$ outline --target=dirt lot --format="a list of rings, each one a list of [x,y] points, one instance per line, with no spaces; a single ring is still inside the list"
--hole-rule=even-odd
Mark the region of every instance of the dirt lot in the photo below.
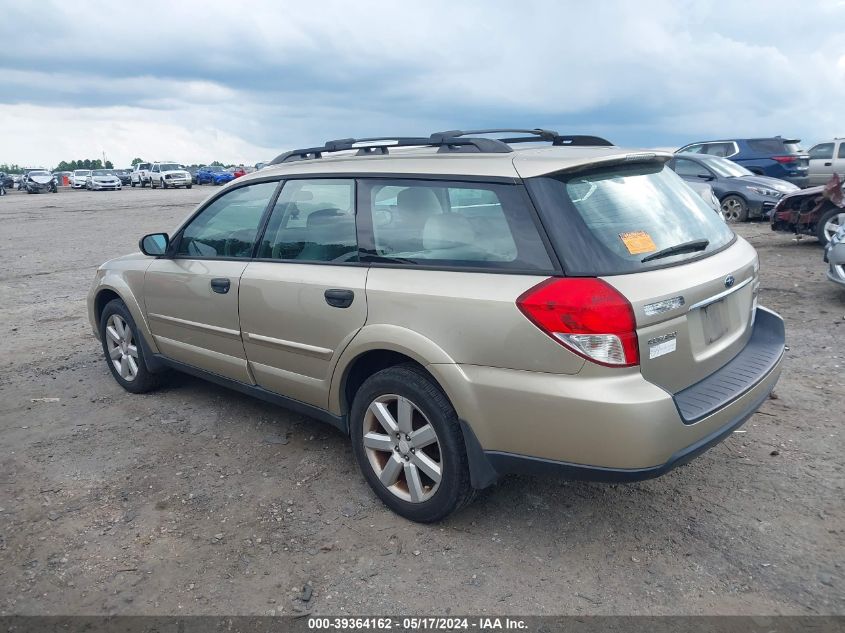
[[[845,613],[845,436],[842,431],[845,407],[845,290],[825,280],[821,249],[813,238],[798,243],[757,223],[737,229],[758,248],[762,261],[761,301],[787,318],[789,352],[776,394],[739,432],[697,460],[657,480],[628,485],[587,484],[527,477],[508,478],[448,522],[428,527],[406,522],[384,509],[359,476],[345,438],[325,425],[189,377],[176,377],[166,389],[143,397],[122,392],[109,374],[85,316],[85,295],[97,264],[134,249],[142,233],[173,229],[210,190],[209,186],[186,191],[72,192],[35,196],[14,192],[0,201],[0,614],[190,614],[341,613],[700,614]],[[310,600],[303,600],[304,585],[312,587]]]

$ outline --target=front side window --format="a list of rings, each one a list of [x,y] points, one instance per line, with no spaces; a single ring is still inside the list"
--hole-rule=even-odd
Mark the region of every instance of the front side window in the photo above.
[[[694,161],[685,159],[678,158],[675,162],[675,172],[683,177],[708,178],[713,176],[705,167]]]
[[[313,179],[309,180],[290,180],[286,182],[275,205],[260,245],[258,257],[266,259],[329,262],[342,262],[357,261],[358,250],[355,217],[355,182],[350,179]]]
[[[263,182],[234,189],[216,199],[198,214],[183,230],[177,251],[178,256],[194,258],[250,258],[261,218],[278,184],[277,182]]]
[[[815,146],[809,150],[809,159],[832,159],[833,157],[834,143],[824,143]]]
[[[374,180],[362,181],[362,211],[372,232],[372,244],[368,245],[367,255],[376,261],[418,264],[533,270],[551,270],[552,265],[531,214],[524,192],[516,186],[483,183],[407,180]]]
[[[719,216],[671,170],[659,162],[609,166],[582,172],[567,172],[529,179],[526,183],[536,200],[546,226],[567,274],[575,276],[591,276],[625,274],[680,263],[718,251],[733,241],[733,233]]]

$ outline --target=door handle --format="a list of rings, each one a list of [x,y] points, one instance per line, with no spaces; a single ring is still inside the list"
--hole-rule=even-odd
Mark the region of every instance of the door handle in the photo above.
[[[333,307],[342,308],[348,308],[353,303],[354,297],[354,293],[352,290],[344,289],[329,289],[325,291],[324,296],[327,304]]]
[[[215,293],[224,294],[228,293],[231,285],[230,280],[225,278],[213,278],[210,283],[211,288]]]
[[[826,162],[825,161],[824,166],[832,166],[832,162]]]

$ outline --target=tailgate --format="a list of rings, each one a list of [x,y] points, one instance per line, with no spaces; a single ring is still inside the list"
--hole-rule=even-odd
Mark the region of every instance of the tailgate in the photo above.
[[[758,284],[756,252],[744,239],[737,237],[736,243],[719,253],[687,264],[629,275],[611,276],[602,278],[631,300],[637,322],[641,370],[646,379],[674,393],[702,380],[726,364],[744,348],[750,337]]]

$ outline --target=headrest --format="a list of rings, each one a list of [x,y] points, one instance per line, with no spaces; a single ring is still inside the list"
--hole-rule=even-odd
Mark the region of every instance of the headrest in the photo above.
[[[442,210],[439,201],[433,191],[427,187],[410,187],[399,192],[397,196],[397,206],[400,212],[412,214],[422,214],[429,215],[433,213],[440,213]]]

